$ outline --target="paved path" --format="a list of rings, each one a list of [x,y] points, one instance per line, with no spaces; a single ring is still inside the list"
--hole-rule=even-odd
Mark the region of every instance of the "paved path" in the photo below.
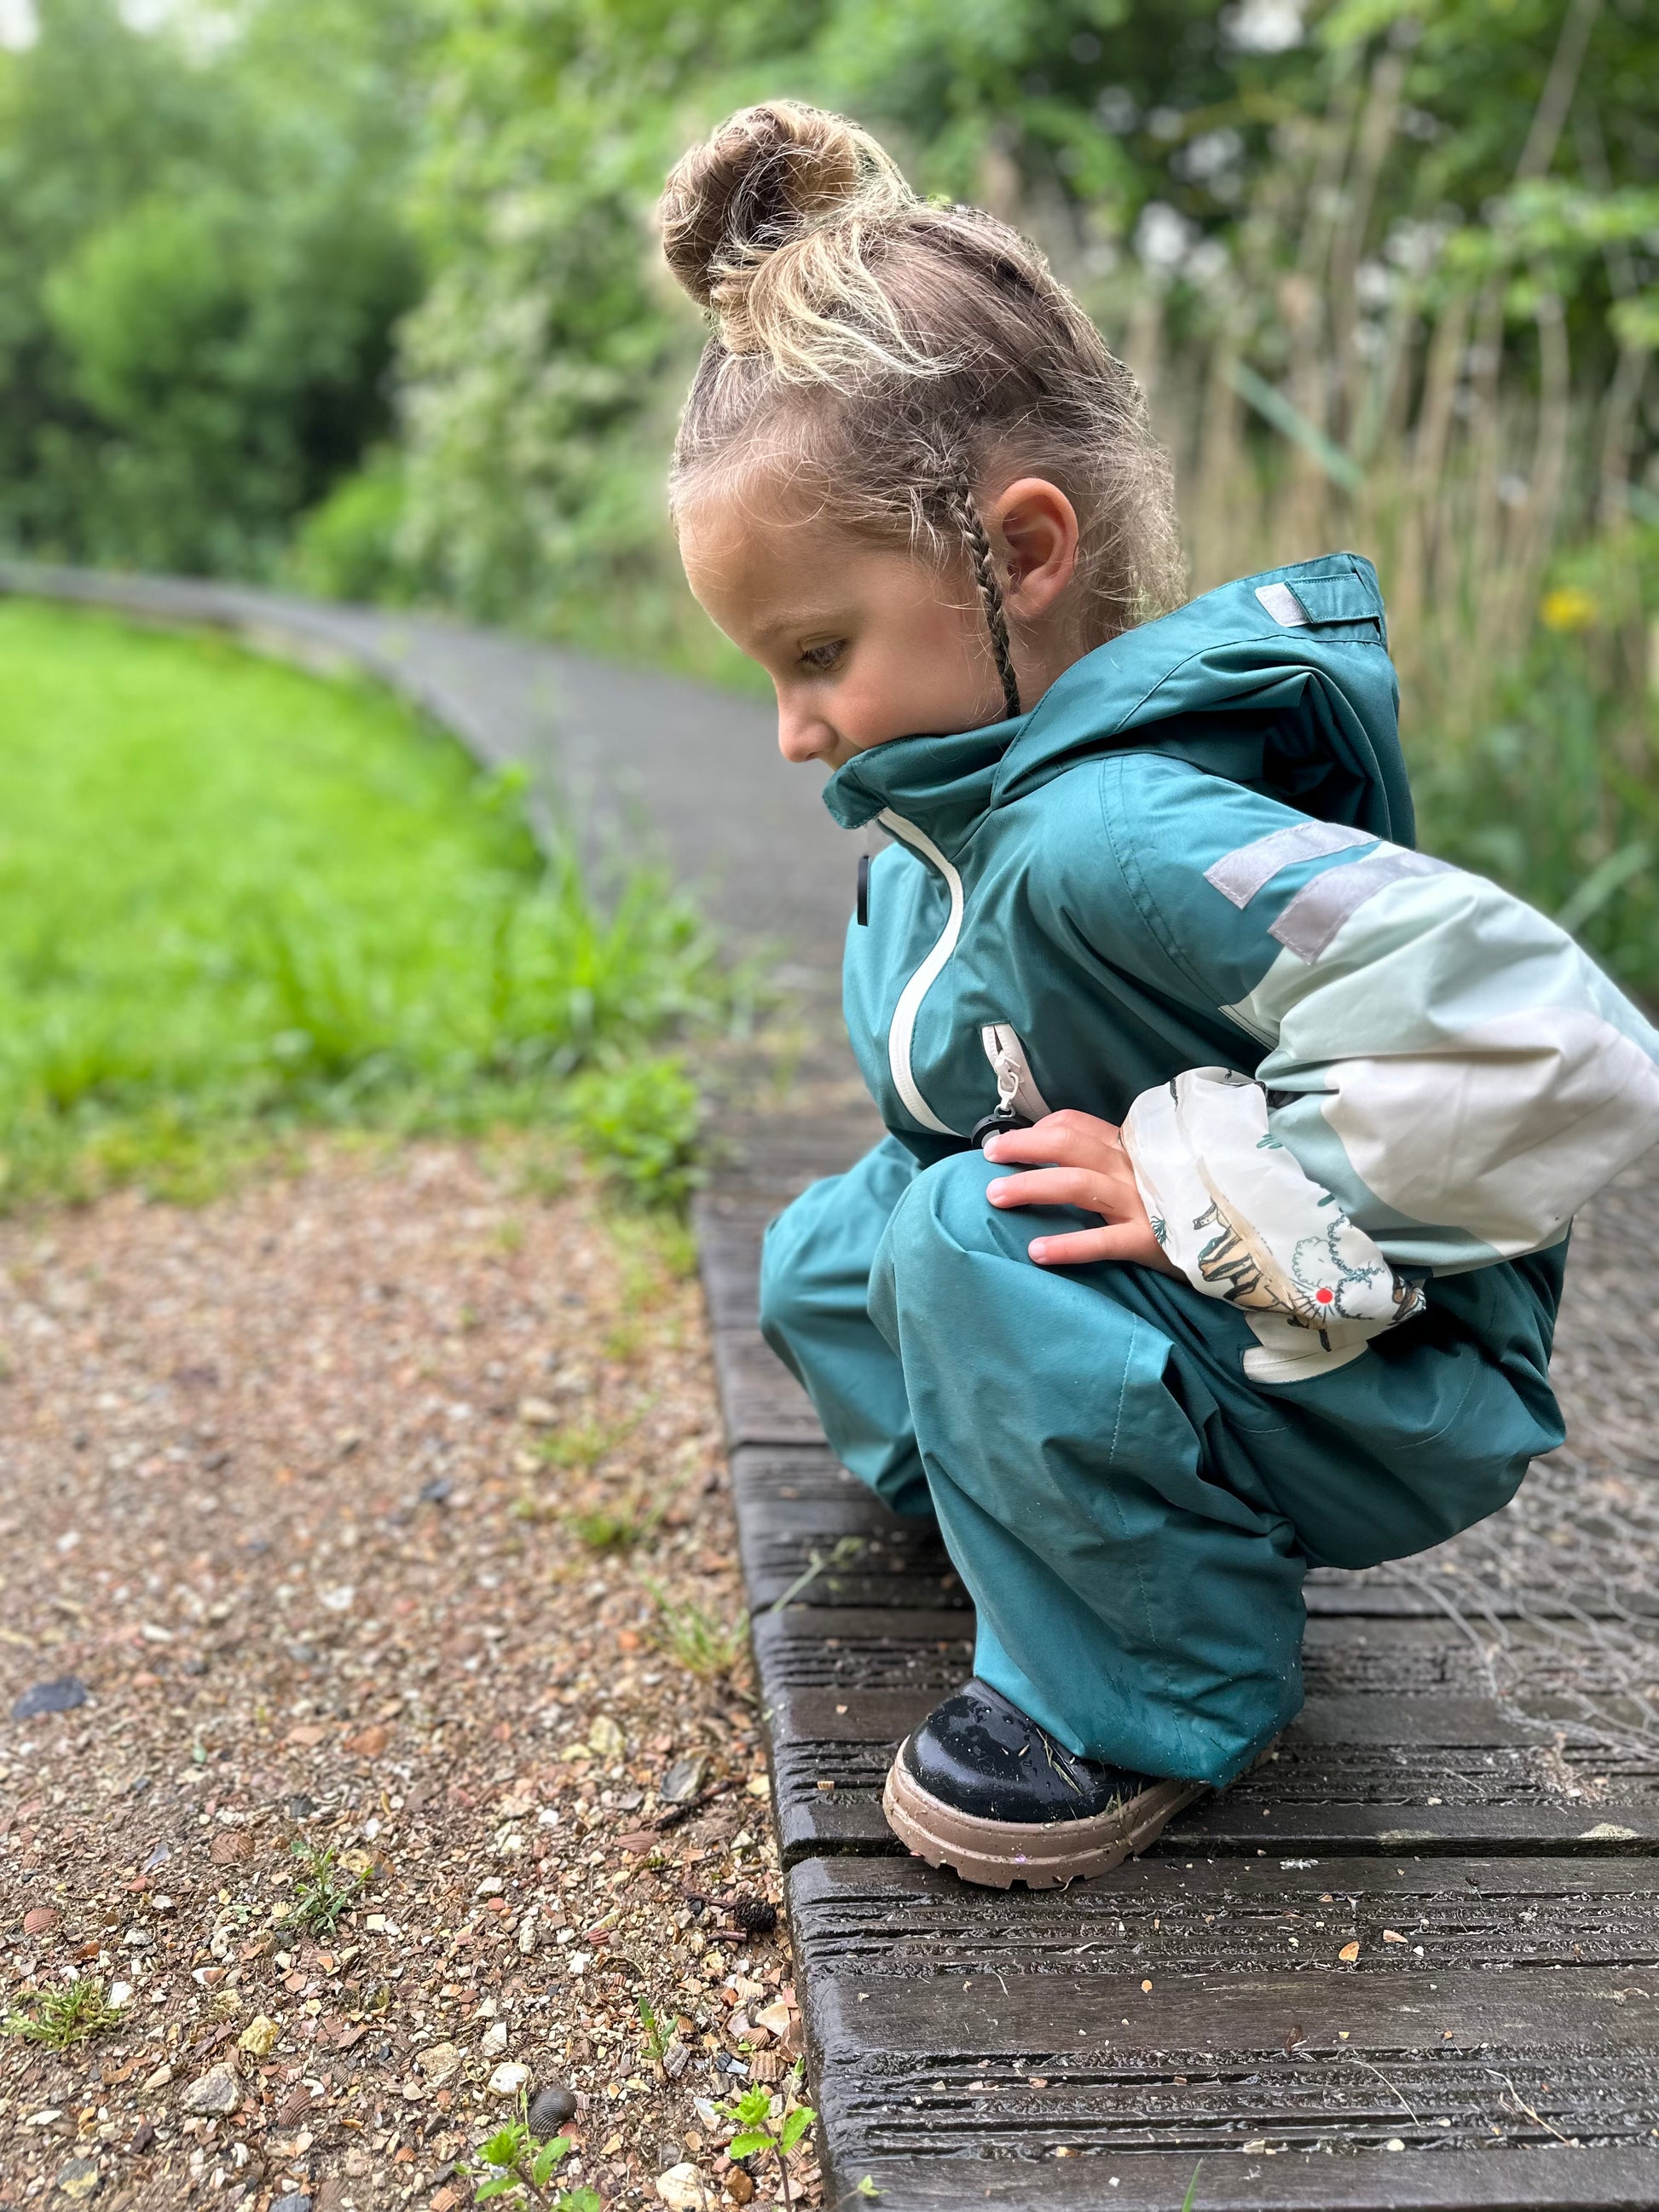
[[[968,1670],[972,1615],[937,1540],[887,1515],[834,1461],[805,1399],[755,1330],[755,1262],[761,1224],[795,1188],[852,1158],[869,1133],[867,1113],[761,1123],[700,1208],[703,1269],[713,1319],[832,2207],[871,2176],[888,2211],[1054,2200],[1075,2208],[1179,2207],[1197,2168],[1193,2212],[1252,2208],[1623,2208],[1659,2206],[1659,1464],[1650,1436],[1659,1158],[1638,1165],[1580,1219],[1555,1365],[1572,1433],[1503,1516],[1420,1560],[1310,1578],[1307,1711],[1267,1765],[1178,1823],[1143,1861],[1099,1883],[1045,1897],[979,1893],[896,1854],[878,1809],[881,1777],[903,1731]],[[811,788],[775,762],[763,713],[714,693],[445,624],[188,586],[121,585],[118,603],[165,619],[214,619],[289,651],[348,653],[420,700],[489,760],[526,759],[549,793],[584,790],[612,821],[635,799],[668,854],[738,932],[789,939],[811,1000],[830,975],[848,903],[848,855]],[[50,579],[66,596],[112,598],[109,582]]]

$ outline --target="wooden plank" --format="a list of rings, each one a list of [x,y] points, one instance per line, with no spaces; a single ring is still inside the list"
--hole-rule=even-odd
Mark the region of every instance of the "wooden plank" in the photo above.
[[[1310,1647],[1324,1662],[1304,1712],[1262,1765],[1182,1816],[1157,1850],[1282,1856],[1345,1852],[1628,1853],[1659,1850],[1659,1766],[1567,1745],[1474,1691],[1479,1670],[1465,1644],[1463,1675],[1451,1673],[1459,1633],[1450,1626],[1371,1622],[1361,1644],[1352,1622],[1310,1625]],[[927,1614],[804,1606],[757,1616],[756,1641],[774,1757],[781,1848],[787,1864],[817,1852],[895,1850],[879,1804],[883,1779],[903,1735],[972,1669],[966,1625],[942,1608]],[[1428,1683],[1436,1695],[1401,1694],[1390,1682],[1383,1656],[1401,1627],[1400,1677]],[[1362,1654],[1367,1692],[1344,1687],[1343,1654]]]
[[[728,1444],[734,1450],[744,1445],[774,1444],[823,1447],[822,1426],[805,1392],[754,1330],[721,1328],[713,1332],[713,1353]]]
[[[1092,1885],[1027,1898],[970,1890],[911,1861],[817,1860],[789,1875],[791,1922],[805,1967],[809,2034],[833,2162],[832,2201],[868,2172],[893,2200],[970,2201],[1009,2163],[1076,2154],[1085,2172],[1044,2169],[1080,2203],[1121,2203],[1104,2191],[1136,2156],[1143,2202],[1177,2203],[1196,2159],[1205,2160],[1199,2205],[1231,2202],[1229,2184],[1249,2183],[1243,2199],[1345,2205],[1357,2202],[1355,2154],[1400,2158],[1366,2183],[1397,2205],[1509,2203],[1495,2153],[1552,2139],[1543,2122],[1600,2148],[1653,2144],[1659,2116],[1658,1866],[1626,1861],[1334,1861],[1321,1867],[1142,1861]],[[1610,2170],[1599,2174],[1583,2203],[1620,2202]],[[1361,1964],[1344,1966],[1340,1949],[1357,1940]]]
[[[803,1862],[788,1876],[792,1931],[814,1970],[881,1980],[1024,1974],[1109,1974],[1158,1979],[1165,1975],[1349,1976],[1339,1954],[1352,1942],[1362,1947],[1352,1979],[1380,1974],[1423,1988],[1451,1971],[1469,1973],[1589,1966],[1659,1972],[1659,1859],[1636,1857],[1402,1858],[1331,1856],[1316,1860],[1140,1858],[1095,1881],[1037,1893],[976,1891],[913,1858],[828,1857]],[[1401,1945],[1384,1941],[1385,1929],[1407,1937]]]
[[[1604,1970],[1517,1970],[1504,1974],[1445,1974],[1423,1990],[1390,1977],[1268,1978],[1166,1978],[1147,1995],[1135,1977],[988,1976],[969,1992],[825,1973],[811,1978],[806,2023],[833,2154],[831,2202],[888,2158],[1020,2159],[1158,2151],[1184,2183],[1195,2165],[1237,2157],[1245,2146],[1328,2159],[1399,2143],[1408,2155],[1395,2184],[1401,2205],[1413,2202],[1412,2170],[1466,2159],[1482,2166],[1510,2142],[1548,2144],[1553,2129],[1589,2148],[1644,2147],[1659,2185],[1652,2130],[1659,2116],[1659,1985]],[[1340,2167],[1330,2164],[1324,2177],[1334,2203],[1343,2203]]]
[[[969,2206],[1000,2212],[1183,2212],[1189,2179],[1195,2174],[1191,2212],[1652,2212],[1659,2201],[1659,2160],[1650,2148],[1523,2148],[1504,2143],[1499,2154],[1401,2156],[1367,2151],[1332,2154],[1237,2154],[1189,2161],[1180,2155],[1098,2152],[1036,2163],[1028,2158],[883,2158],[877,2160],[882,2212],[962,2212]],[[828,2202],[842,2202],[858,2191],[857,2177]],[[833,2173],[852,2172],[854,2162],[836,2161]]]
[[[933,1522],[896,1516],[822,1446],[817,1451],[744,1449],[732,1456],[732,1482],[747,1589],[751,1607],[772,1606],[785,1598],[805,1598],[816,1607],[934,1607],[969,1602]]]

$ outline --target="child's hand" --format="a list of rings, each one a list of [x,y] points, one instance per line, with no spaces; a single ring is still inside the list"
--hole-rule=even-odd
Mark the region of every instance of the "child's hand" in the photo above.
[[[1042,1205],[1072,1206],[1102,1216],[1105,1226],[1036,1239],[1028,1246],[1030,1259],[1042,1265],[1080,1264],[1104,1260],[1143,1265],[1175,1276],[1180,1272],[1167,1260],[1153,1232],[1116,1125],[1082,1112],[1068,1110],[1051,1114],[1030,1128],[999,1133],[985,1140],[984,1156],[996,1164],[1037,1164],[1036,1171],[1007,1176],[988,1185],[988,1196],[997,1207]]]

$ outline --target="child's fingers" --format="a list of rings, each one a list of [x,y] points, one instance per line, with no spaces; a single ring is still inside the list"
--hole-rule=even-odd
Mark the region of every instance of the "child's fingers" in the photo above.
[[[1052,1163],[1068,1164],[1099,1164],[1118,1148],[1118,1127],[1098,1118],[1068,1111],[1051,1115],[1026,1129],[999,1131],[986,1140],[984,1156],[996,1164]]]
[[[1036,1205],[1068,1206],[1109,1215],[1123,1211],[1121,1197],[1114,1193],[1106,1176],[1089,1168],[1052,1166],[1000,1179],[987,1186],[987,1195],[992,1204],[1003,1208]]]
[[[1107,1261],[1158,1267],[1167,1264],[1149,1229],[1139,1224],[1120,1224],[1034,1240],[1028,1248],[1030,1259],[1041,1266],[1076,1265]]]

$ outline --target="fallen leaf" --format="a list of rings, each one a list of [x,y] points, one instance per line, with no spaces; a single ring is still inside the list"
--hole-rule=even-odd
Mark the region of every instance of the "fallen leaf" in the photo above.
[[[1342,1948],[1338,1954],[1341,1961],[1351,1962],[1358,1960],[1360,1954],[1360,1944],[1356,1941],[1349,1943]]]
[[[1390,1929],[1385,1929],[1382,1932],[1382,1940],[1385,1943],[1405,1944],[1408,1939],[1402,1935]]]

